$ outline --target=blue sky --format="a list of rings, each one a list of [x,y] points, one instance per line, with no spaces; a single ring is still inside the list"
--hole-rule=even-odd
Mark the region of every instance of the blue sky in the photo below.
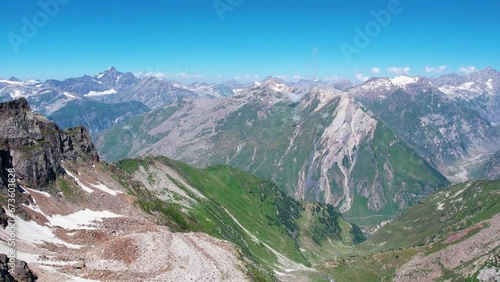
[[[0,5],[0,77],[41,78],[63,78],[97,73],[111,66],[138,74],[157,73],[166,78],[184,81],[221,81],[233,78],[244,80],[261,79],[269,75],[285,77],[290,80],[302,78],[334,79],[342,76],[354,80],[374,76],[392,76],[399,72],[407,72],[411,75],[436,75],[440,73],[460,71],[466,72],[487,67],[500,68],[500,1],[417,0],[345,0],[339,1],[299,0],[185,0],[181,1],[161,0],[140,1],[122,0],[39,0],[1,0]],[[370,44],[356,44],[357,29],[362,31]],[[390,20],[377,22],[374,13],[390,14]],[[48,13],[39,3],[49,3]]]

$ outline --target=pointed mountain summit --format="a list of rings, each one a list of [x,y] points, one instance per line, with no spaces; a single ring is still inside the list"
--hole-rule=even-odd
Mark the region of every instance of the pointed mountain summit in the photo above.
[[[100,73],[94,76],[99,79],[100,79],[104,77],[110,77],[119,75],[123,75],[123,73],[119,72],[115,67],[111,67]]]
[[[114,67],[110,67],[105,71],[98,74],[95,77],[99,82],[108,87],[113,89],[117,89],[126,87],[130,86],[139,82],[140,80],[131,73],[130,72],[124,73],[119,71]]]

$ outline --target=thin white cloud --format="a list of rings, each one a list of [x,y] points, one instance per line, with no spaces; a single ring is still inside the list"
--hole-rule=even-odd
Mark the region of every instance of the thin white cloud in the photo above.
[[[300,80],[304,78],[305,77],[300,76],[302,75],[294,74],[293,77],[294,80]]]
[[[407,67],[409,66],[403,68],[394,66],[389,68],[388,67],[388,72],[392,73],[401,74],[406,74],[410,71],[410,67]]]
[[[326,81],[331,81],[335,82],[340,80],[341,79],[337,76],[333,76],[329,77],[330,76],[325,76],[324,79]]]
[[[359,74],[355,74],[357,75],[355,76],[358,81],[363,82],[367,81],[369,78],[369,77],[363,75],[358,73]]]
[[[287,78],[287,76],[285,75],[279,75],[275,77],[279,78],[277,79],[286,80]]]
[[[168,75],[160,72],[137,72],[133,74],[135,75],[135,76],[140,78],[149,77],[164,78]]]
[[[371,71],[373,74],[377,74],[380,73],[381,69],[377,67],[373,67],[371,70]]]
[[[428,73],[441,73],[445,70],[446,70],[448,66],[447,65],[443,65],[436,68],[437,67],[431,67],[427,66],[425,67],[425,71]]]
[[[176,74],[174,77],[185,79],[198,78],[203,78],[203,75],[199,74],[191,74],[183,72],[182,73]]]
[[[200,74],[191,74],[183,72],[182,73],[174,74],[158,72],[137,72],[133,74],[135,75],[135,76],[140,78],[149,77],[155,77],[159,79],[178,79],[176,78],[185,79],[192,79],[203,78],[204,76]]]
[[[258,80],[260,77],[258,74],[246,74],[242,75],[239,75],[232,77],[232,79],[243,82],[247,82],[254,81]]]
[[[464,66],[460,67],[459,71],[465,74],[467,74],[467,75],[472,73],[476,71],[476,68],[473,66]]]

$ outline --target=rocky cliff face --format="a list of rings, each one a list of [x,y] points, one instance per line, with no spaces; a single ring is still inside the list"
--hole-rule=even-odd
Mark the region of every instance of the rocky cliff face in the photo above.
[[[30,282],[37,281],[38,277],[29,269],[28,264],[24,261],[20,260],[16,260],[15,267],[11,267],[10,260],[8,256],[4,254],[0,254],[0,281],[11,282]]]
[[[14,168],[20,184],[30,187],[36,187],[40,189],[55,181],[57,174],[62,172],[61,162],[66,159],[77,160],[89,164],[100,161],[86,128],[78,127],[62,131],[56,125],[45,118],[30,111],[30,108],[25,98],[16,100],[0,104],[0,183],[5,188],[7,176],[6,168]]]

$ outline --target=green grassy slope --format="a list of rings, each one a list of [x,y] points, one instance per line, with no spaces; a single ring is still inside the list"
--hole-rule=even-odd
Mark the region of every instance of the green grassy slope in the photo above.
[[[385,125],[379,124],[376,129],[372,142],[363,144],[358,150],[358,160],[353,169],[352,174],[353,190],[362,192],[373,183],[380,183],[381,187],[372,192],[378,193],[378,202],[367,203],[367,199],[360,195],[354,194],[352,208],[344,215],[348,221],[361,225],[376,225],[384,221],[389,220],[402,213],[405,209],[434,192],[437,187],[443,187],[450,184],[448,180],[414,152],[407,144]],[[375,212],[373,208],[379,208]]]
[[[387,281],[392,280],[398,268],[418,255],[424,258],[431,255],[440,257],[440,251],[453,247],[474,235],[479,233],[489,226],[485,221],[500,213],[500,181],[474,181],[452,186],[436,193],[409,209],[402,215],[382,228],[374,235],[364,242],[356,246],[349,254],[323,264],[321,270],[335,278],[336,281]],[[461,271],[477,264],[476,270],[490,266],[498,261],[499,249],[492,247],[487,250],[485,255],[479,254],[470,261],[464,261],[462,267],[454,269],[449,269],[443,266],[442,280],[451,279],[455,281],[462,281],[468,277],[473,280],[477,273],[465,275]],[[483,262],[484,258],[489,258],[486,263]]]
[[[368,240],[358,247],[360,250],[381,251],[417,246],[432,243],[438,243],[448,237],[451,233],[459,231],[471,226],[479,222],[490,218],[494,215],[500,212],[500,182],[480,181],[474,181],[453,186],[438,192],[413,207],[404,214],[392,222],[388,224]]]
[[[298,269],[307,270],[313,264],[349,251],[355,243],[364,240],[361,234],[351,231],[356,228],[343,221],[341,215],[330,205],[294,201],[271,182],[262,180],[240,170],[224,166],[214,166],[203,170],[163,157],[137,159],[118,162],[118,167],[130,174],[137,181],[151,189],[144,189],[142,185],[130,188],[130,193],[136,196],[142,209],[157,215],[159,222],[181,232],[198,231],[231,241],[240,248],[242,255],[255,269],[254,280],[273,280],[272,270],[284,273]],[[183,191],[168,188],[168,180]],[[172,194],[171,200],[161,198],[166,193]],[[193,192],[191,187],[200,192],[205,198]]]
[[[334,97],[318,109],[319,100],[313,98],[307,103],[298,104],[287,101],[278,102],[271,107],[256,100],[251,100],[220,119],[216,119],[213,130],[202,131],[198,134],[207,138],[184,140],[183,145],[176,148],[175,158],[199,167],[217,164],[227,165],[241,169],[263,179],[271,181],[288,194],[311,201],[337,203],[341,197],[348,193],[353,200],[352,208],[346,215],[350,222],[371,227],[393,218],[420,199],[449,183],[444,177],[421,158],[388,127],[379,123],[375,131],[374,137],[361,140],[352,156],[344,156],[344,161],[340,164],[324,157],[339,148],[325,147],[324,139],[337,138],[333,136],[325,137],[325,129],[330,127],[334,121],[342,98]],[[99,147],[100,153],[110,160],[116,160],[134,155],[141,149],[159,150],[157,144],[169,145],[158,141],[177,131],[181,133],[189,129],[177,119],[188,120],[198,114],[189,110],[189,106],[180,101],[120,124],[105,132],[100,140]],[[168,127],[162,131],[156,130],[165,120],[179,125],[179,129],[173,130]],[[200,143],[207,144],[208,148],[189,153],[189,147]],[[345,178],[340,166],[349,174],[349,189],[344,189]],[[183,112],[182,117],[175,116]],[[174,139],[182,138],[182,134]]]

